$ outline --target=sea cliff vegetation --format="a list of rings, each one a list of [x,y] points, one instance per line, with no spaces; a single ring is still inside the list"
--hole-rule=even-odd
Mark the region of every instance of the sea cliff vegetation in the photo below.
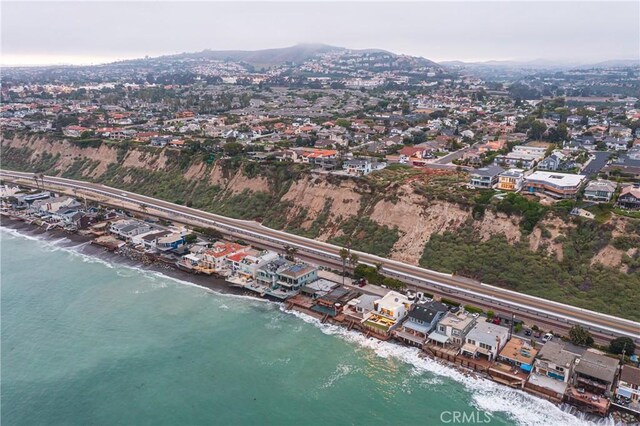
[[[601,206],[595,221],[569,215],[573,201],[546,205],[535,198],[514,194],[496,197],[494,192],[468,189],[466,185],[467,176],[461,172],[424,171],[397,164],[363,178],[356,178],[314,173],[308,165],[273,161],[257,163],[238,156],[211,161],[209,153],[195,149],[165,149],[138,146],[130,143],[87,140],[79,142],[6,132],[0,144],[1,168],[47,174],[101,183],[236,218],[260,221],[267,226],[446,272],[455,272],[487,283],[624,317],[640,320],[637,303],[640,292],[640,220],[618,215],[611,206]]]

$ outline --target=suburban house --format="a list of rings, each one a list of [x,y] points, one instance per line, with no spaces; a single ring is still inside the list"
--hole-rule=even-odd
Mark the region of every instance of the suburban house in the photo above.
[[[567,156],[560,151],[556,151],[550,155],[539,162],[537,166],[538,170],[555,171],[562,170],[564,165],[567,161]]]
[[[76,125],[72,125],[65,127],[63,130],[63,134],[64,136],[77,138],[81,137],[82,133],[88,131],[92,130],[91,129],[84,127]]]
[[[539,161],[543,158],[547,150],[547,146],[516,145],[513,150],[505,155],[496,156],[496,162],[499,164],[504,164],[515,167],[529,169],[533,167]]]
[[[313,164],[319,160],[329,159],[333,159],[337,158],[338,151],[334,150],[311,150],[303,152],[302,157],[302,163],[308,163]]]
[[[513,191],[517,192],[521,189],[524,181],[524,171],[521,169],[509,169],[499,174],[498,177],[497,189],[505,191]]]
[[[399,162],[402,163],[416,163],[420,164],[424,163],[423,159],[426,159],[430,157],[425,147],[413,146],[406,146],[399,150],[400,159]]]
[[[630,403],[626,407],[631,410],[635,411],[636,413],[640,413],[640,368],[629,365],[625,365],[621,367],[621,372],[615,391],[615,396],[630,399]]]
[[[509,329],[491,322],[478,321],[466,335],[465,342],[461,349],[461,353],[476,358],[480,356],[484,356],[490,361],[494,360],[497,356],[498,352],[503,348],[507,341],[509,336]]]
[[[456,314],[449,312],[440,320],[434,331],[429,334],[428,341],[433,343],[442,345],[449,344],[459,347],[463,345],[467,334],[471,330],[475,323],[475,318],[467,313],[461,311]]]
[[[469,185],[475,188],[492,188],[498,181],[498,176],[505,170],[500,167],[495,165],[489,165],[489,166],[471,171]]]
[[[608,180],[598,179],[589,182],[586,186],[584,190],[583,198],[586,200],[598,202],[609,202],[612,198],[616,190],[617,184],[613,182]]]
[[[640,185],[636,184],[634,185],[627,186],[622,189],[619,197],[616,204],[623,209],[636,210],[640,209]]]
[[[380,170],[386,167],[386,163],[374,161],[368,158],[358,158],[360,159],[355,159],[344,161],[343,168],[347,174],[355,176],[364,176],[370,173],[375,170]]]
[[[433,301],[416,304],[410,312],[401,327],[393,332],[396,338],[410,345],[417,346],[422,346],[425,342],[429,333],[432,331],[439,321],[448,311],[447,306],[439,302]]]
[[[524,178],[523,192],[536,193],[542,193],[557,199],[575,198],[579,190],[585,181],[587,176],[580,175],[552,172],[537,171]]]
[[[364,317],[361,323],[363,327],[374,333],[384,336],[388,336],[389,332],[397,327],[409,311],[413,303],[407,296],[392,290],[385,295],[374,302],[374,310]]]

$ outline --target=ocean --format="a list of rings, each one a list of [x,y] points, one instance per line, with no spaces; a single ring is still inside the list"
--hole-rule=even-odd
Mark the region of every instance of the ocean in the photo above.
[[[420,355],[418,350],[375,340],[333,325],[324,325],[304,314],[287,312],[278,304],[257,299],[219,293],[133,265],[125,265],[88,254],[86,243],[76,244],[65,238],[49,239],[0,226],[1,330],[1,423],[8,425],[209,425],[414,425],[463,424],[532,425],[586,425],[586,419],[533,396],[469,375]]]

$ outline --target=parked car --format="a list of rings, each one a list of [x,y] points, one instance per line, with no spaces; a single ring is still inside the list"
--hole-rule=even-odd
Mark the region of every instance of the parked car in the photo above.
[[[492,321],[494,324],[499,325],[500,325],[501,321],[502,320],[498,317],[494,317]]]
[[[536,338],[540,338],[542,335],[540,331],[535,331],[534,333],[534,337]]]
[[[529,329],[525,329],[524,333],[526,336],[530,336],[532,335],[532,331]]]
[[[546,333],[542,338],[543,341],[546,342],[547,342],[553,339],[553,334],[549,333]]]

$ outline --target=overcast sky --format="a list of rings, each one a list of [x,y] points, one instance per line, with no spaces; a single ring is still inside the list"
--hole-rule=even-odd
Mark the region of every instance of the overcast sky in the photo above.
[[[348,3],[326,2],[189,2],[183,1],[159,2],[38,2],[1,0],[2,64],[97,63],[120,59],[204,50],[255,49],[282,47],[304,42],[323,43],[351,48],[380,48],[395,52],[421,56],[434,60],[521,60],[544,59],[568,62],[587,62],[614,59],[638,59],[640,48],[640,2],[636,0],[627,2],[479,2],[358,2]]]

